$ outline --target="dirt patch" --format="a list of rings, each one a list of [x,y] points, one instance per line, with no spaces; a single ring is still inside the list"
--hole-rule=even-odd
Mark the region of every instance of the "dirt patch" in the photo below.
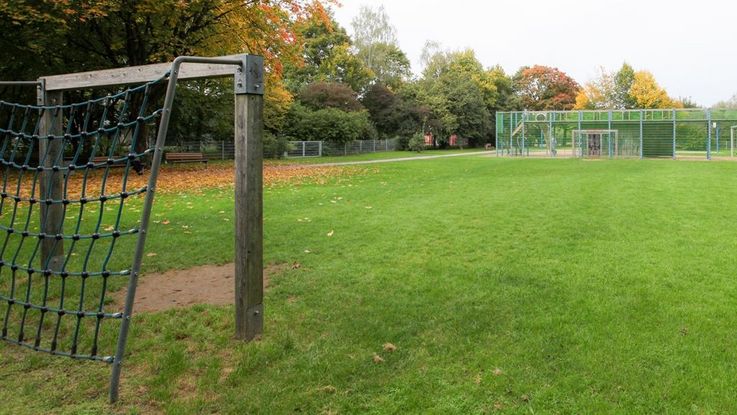
[[[153,273],[144,275],[139,281],[134,306],[135,312],[156,312],[176,308],[183,308],[198,304],[225,305],[234,304],[234,263],[223,265],[205,265],[183,270],[172,270],[162,273]],[[283,272],[292,266],[286,263],[269,265],[264,269],[264,287],[268,286],[269,277]],[[127,290],[122,290],[113,296],[116,305],[122,308]]]

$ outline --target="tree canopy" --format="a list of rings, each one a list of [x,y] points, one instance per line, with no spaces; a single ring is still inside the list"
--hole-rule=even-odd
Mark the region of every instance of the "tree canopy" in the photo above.
[[[568,75],[556,68],[539,65],[535,65],[531,67],[523,67],[514,75],[514,86],[516,97],[521,108],[529,110],[569,110],[573,108],[576,102],[576,97],[580,88],[579,84]]]

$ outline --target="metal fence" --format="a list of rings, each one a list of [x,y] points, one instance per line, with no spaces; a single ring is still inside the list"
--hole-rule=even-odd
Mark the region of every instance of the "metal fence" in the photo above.
[[[726,158],[735,156],[735,135],[737,131],[737,110],[717,109],[669,109],[665,110],[608,110],[586,111],[538,111],[496,112],[496,150],[498,156],[590,157],[682,158]]]
[[[348,155],[389,151],[393,151],[399,148],[398,138],[387,140],[360,140],[343,143],[338,143],[323,141],[291,141],[286,156],[290,158],[330,156]],[[167,146],[168,150],[180,152],[194,152],[203,153],[208,159],[215,160],[219,159],[223,160],[234,159],[235,149],[234,141],[188,142],[182,142],[177,145]]]
[[[287,157],[309,157],[332,156],[346,155],[392,151],[397,150],[399,145],[398,139],[391,139],[387,140],[360,140],[343,143],[339,143],[324,141],[290,141],[290,148],[287,153]]]
[[[177,145],[167,146],[168,151],[169,150],[180,152],[194,152],[203,153],[208,159],[215,160],[232,160],[235,156],[235,144],[233,140],[224,140],[226,141],[194,142],[183,142]]]

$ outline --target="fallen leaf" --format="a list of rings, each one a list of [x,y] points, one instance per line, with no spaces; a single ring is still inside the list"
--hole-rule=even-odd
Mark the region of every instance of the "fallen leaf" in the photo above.
[[[482,373],[477,373],[474,379],[474,383],[478,385],[480,385],[482,379],[481,374]]]
[[[332,230],[328,232],[327,235],[328,237],[332,237],[334,233],[334,230]]]
[[[336,392],[337,390],[337,388],[331,385],[328,385],[321,388],[320,389],[321,392],[326,393],[332,394]]]
[[[168,220],[163,220],[161,223],[161,224],[166,225],[170,224],[170,221]]]
[[[525,402],[529,402],[530,399],[528,395],[527,394],[523,394],[520,398],[521,400]]]
[[[152,253],[148,253],[147,256],[148,257],[158,256],[157,255],[157,253],[156,253],[150,252]]]
[[[384,359],[375,353],[374,352],[373,358],[373,362],[377,364],[383,363],[384,361]]]
[[[301,264],[297,262],[294,262],[291,267],[293,269],[299,269],[301,266]]]
[[[493,370],[493,374],[496,376],[500,376],[504,373],[503,372],[500,368],[496,368]]]
[[[309,250],[304,250],[304,253],[308,254],[312,252]]]
[[[389,353],[396,351],[397,349],[397,348],[394,344],[386,342],[383,346],[384,351],[391,352]]]

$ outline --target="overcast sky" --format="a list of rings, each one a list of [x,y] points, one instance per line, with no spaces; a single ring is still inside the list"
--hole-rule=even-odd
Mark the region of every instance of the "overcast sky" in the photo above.
[[[499,64],[509,73],[514,73],[520,66],[536,64],[558,67],[582,84],[597,74],[597,68],[601,66],[614,71],[626,60],[636,69],[650,70],[673,97],[690,97],[700,105],[710,106],[737,93],[737,0],[608,0],[454,0],[341,0],[342,7],[336,8],[335,18],[351,33],[351,22],[362,4],[376,7],[383,4],[397,32],[399,44],[411,60],[415,73],[420,69],[419,56],[426,39],[438,41],[445,48],[455,49],[472,48],[484,66]]]

